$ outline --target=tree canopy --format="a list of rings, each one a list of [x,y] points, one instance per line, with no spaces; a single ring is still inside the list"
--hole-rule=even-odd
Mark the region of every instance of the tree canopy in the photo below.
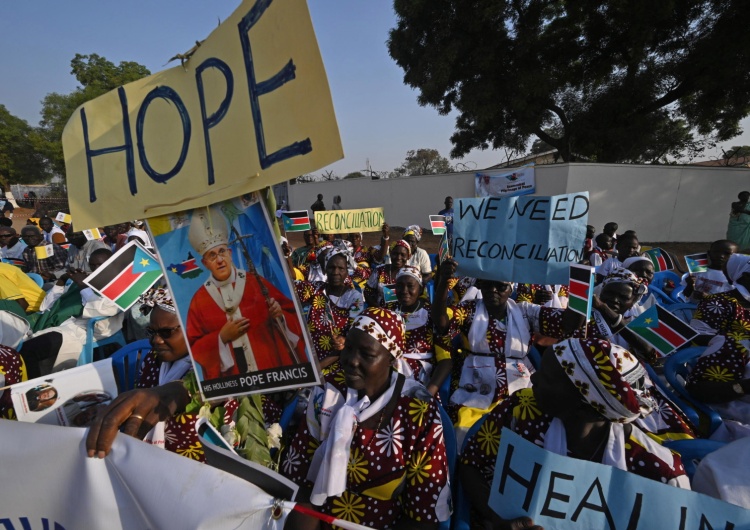
[[[701,147],[701,136],[724,142],[742,133],[738,122],[750,113],[750,34],[739,25],[746,13],[746,3],[740,0],[666,0],[658,2],[531,0],[393,0],[398,24],[391,30],[388,45],[391,56],[404,71],[404,83],[419,90],[418,103],[435,107],[442,115],[458,110],[451,157],[460,158],[475,148],[508,148],[523,152],[533,136],[556,148],[565,162],[574,160],[577,155],[600,162],[626,162],[647,161]]]
[[[0,180],[6,184],[26,184],[43,182],[48,180],[50,176],[46,162],[40,148],[43,142],[37,131],[26,122],[10,113],[4,105],[0,104]]]
[[[390,177],[428,175],[435,174],[448,173],[453,171],[449,161],[444,157],[435,149],[426,149],[408,150],[405,160],[402,165],[394,170]]]
[[[150,71],[146,67],[135,62],[123,61],[116,65],[107,59],[96,54],[84,55],[76,54],[71,63],[71,72],[81,85],[69,94],[48,93],[42,101],[42,119],[40,123],[40,131],[46,141],[45,153],[54,172],[64,176],[65,172],[61,138],[63,130],[76,108],[84,103],[120,86],[150,75]]]

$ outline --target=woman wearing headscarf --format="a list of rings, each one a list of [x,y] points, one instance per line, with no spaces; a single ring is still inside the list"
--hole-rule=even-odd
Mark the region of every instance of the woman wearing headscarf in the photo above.
[[[421,297],[424,290],[420,271],[414,267],[406,265],[397,273],[395,289],[397,300],[386,304],[386,308],[400,314],[404,321],[406,334],[404,354],[395,366],[399,372],[424,384],[430,394],[434,396],[450,372],[452,365],[449,353],[449,336],[435,335],[429,302]],[[436,343],[442,343],[439,356],[436,355],[435,348]]]
[[[598,339],[569,339],[547,349],[543,356],[540,369],[532,376],[534,386],[517,392],[491,412],[477,433],[469,439],[462,455],[459,476],[465,487],[471,491],[470,499],[480,518],[493,528],[505,528],[509,521],[502,521],[488,506],[489,492],[503,428],[508,428],[530,442],[556,454],[604,464],[673,486],[691,489],[679,456],[658,444],[632,423],[652,409],[653,401],[642,391],[646,376],[644,367],[626,349]]]
[[[351,265],[351,256],[342,248],[332,248],[325,255],[326,282],[303,281],[294,283],[301,304],[310,306],[307,316],[308,329],[321,367],[328,367],[338,359],[339,352],[343,349],[345,336],[353,320],[364,308],[362,293],[347,284],[348,270]]]
[[[410,225],[405,230],[403,234],[402,239],[409,243],[411,251],[411,256],[408,262],[408,265],[415,267],[421,272],[423,279],[425,283],[433,277],[431,262],[428,253],[423,249],[418,247],[422,236],[422,229],[417,225]]]
[[[625,320],[629,322],[657,303],[657,300],[653,293],[649,292],[648,287],[653,279],[655,273],[653,264],[650,259],[642,256],[637,256],[626,259],[623,263],[623,267],[631,272],[641,279],[646,288],[638,301],[624,315]]]
[[[306,417],[281,460],[280,472],[301,486],[297,501],[311,503],[314,509],[338,518],[377,528],[417,528],[417,519],[423,528],[437,528],[437,523],[450,517],[450,487],[442,427],[436,402],[421,385],[393,370],[393,363],[403,354],[405,329],[400,315],[383,308],[368,308],[354,321],[341,354],[341,372],[327,375],[324,386],[315,388],[309,402]],[[295,529],[330,528],[329,525],[292,513],[286,527]]]
[[[393,246],[390,251],[390,255],[391,263],[378,266],[371,274],[364,289],[364,296],[365,300],[369,306],[383,306],[386,301],[384,294],[384,286],[391,290],[395,287],[397,273],[402,267],[406,266],[411,255],[411,249],[408,242],[399,239]]]
[[[702,300],[694,314],[691,326],[702,334],[696,342],[708,343],[708,347],[691,372],[687,384],[687,390],[699,400],[712,404],[722,414],[722,418],[736,421],[744,425],[741,436],[750,435],[750,373],[747,366],[750,355],[750,255],[733,254],[726,263],[727,276],[734,286],[732,291],[707,296]]]

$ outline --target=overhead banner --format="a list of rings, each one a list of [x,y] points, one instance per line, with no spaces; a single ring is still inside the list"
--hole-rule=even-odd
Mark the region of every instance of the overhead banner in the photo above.
[[[535,174],[534,165],[506,170],[487,170],[475,173],[475,193],[476,197],[488,197],[517,196],[531,194],[535,193]]]
[[[321,381],[316,365],[311,359],[307,327],[281,256],[265,207],[256,192],[212,205],[170,215],[147,219],[159,256],[166,269],[165,277],[173,295],[182,327],[186,333],[190,353],[203,394],[208,400],[250,393],[279,391],[317,384]]]
[[[730,529],[737,530],[750,528],[750,511],[698,493],[668,485],[605,465],[561,456],[543,449],[507,429],[503,429],[496,467],[489,500],[490,507],[504,519],[528,516],[538,525],[558,530],[645,529]]]
[[[169,213],[220,202],[318,169],[344,157],[325,71],[305,0],[244,0],[236,11],[205,39],[181,65],[128,84],[88,102],[75,111],[62,133],[71,214],[77,226],[94,227]]]
[[[458,262],[458,275],[484,279],[541,284],[567,284],[569,279],[569,266],[580,261],[585,238],[589,207],[588,192],[551,196],[458,199],[454,214],[454,230],[450,255]]]
[[[85,444],[87,430],[11,421],[0,421],[0,437],[3,441],[3,457],[0,461],[0,476],[14,487],[5,487],[0,498],[1,527],[5,529],[42,529],[57,530],[83,528],[104,528],[113,530],[143,528],[231,528],[253,530],[282,530],[286,516],[284,512],[279,519],[272,517],[273,497],[255,485],[218,469],[152,446],[137,439],[121,434],[115,438],[111,452],[105,459],[87,458]]]
[[[346,210],[315,211],[315,222],[318,232],[325,233],[377,232],[381,230],[385,221],[382,207],[373,208]]]

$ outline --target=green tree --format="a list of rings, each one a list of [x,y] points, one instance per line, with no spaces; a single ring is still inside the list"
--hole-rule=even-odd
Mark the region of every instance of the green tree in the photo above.
[[[44,146],[45,153],[54,172],[61,175],[65,174],[64,160],[61,141],[63,129],[75,110],[82,104],[123,85],[150,75],[150,71],[146,67],[135,62],[124,61],[116,65],[105,58],[95,54],[86,55],[76,54],[71,63],[71,72],[81,85],[69,94],[48,93],[42,101],[42,119],[40,123],[40,131],[45,141]]]
[[[351,172],[344,176],[343,179],[350,179],[363,178],[367,177],[363,173],[359,171],[354,171],[356,172]]]
[[[41,151],[42,140],[37,131],[26,122],[10,113],[4,105],[0,105],[0,179],[6,186],[6,190],[9,184],[24,184],[45,182],[51,177],[44,157]]]
[[[391,177],[409,176],[428,175],[454,172],[447,158],[442,157],[436,149],[419,149],[407,151],[405,160],[402,165],[394,170]]]
[[[750,146],[745,145],[743,146],[733,146],[729,149],[725,151],[723,155],[725,159],[737,158],[750,156]]]
[[[418,103],[436,107],[442,115],[458,110],[451,157],[458,158],[475,148],[510,148],[523,152],[534,135],[559,151],[564,161],[574,160],[574,153],[599,162],[643,161],[659,153],[680,153],[708,134],[721,142],[740,134],[739,121],[750,113],[750,33],[736,26],[747,10],[743,0],[667,0],[656,2],[533,0],[394,0],[398,21],[388,40],[389,53],[404,71],[404,83],[419,90]]]

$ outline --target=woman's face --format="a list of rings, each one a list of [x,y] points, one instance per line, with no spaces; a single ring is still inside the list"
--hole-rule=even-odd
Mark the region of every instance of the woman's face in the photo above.
[[[150,330],[156,332],[150,340],[152,348],[160,362],[173,362],[184,357],[188,354],[188,350],[185,336],[179,326],[179,322],[176,314],[155,307],[150,314]],[[167,338],[163,338],[164,334]]]
[[[405,236],[404,239],[407,243],[408,242],[411,248],[412,254],[417,250],[418,246],[418,242],[416,237],[412,234]]]
[[[645,281],[648,286],[653,279],[655,274],[654,267],[652,263],[647,261],[638,261],[630,266],[629,269],[632,272],[637,276]]]
[[[410,276],[402,276],[397,279],[395,288],[398,301],[402,307],[407,308],[414,306],[417,303],[422,291],[422,286],[416,279]]]
[[[630,257],[638,256],[639,243],[637,239],[629,238],[622,238],[618,240],[616,247],[618,252],[617,258],[622,261]]]
[[[476,286],[482,291],[482,298],[488,310],[498,309],[505,306],[512,292],[512,286],[510,283],[487,280],[478,280]]]
[[[358,391],[360,395],[365,395],[372,397],[384,388],[389,381],[391,365],[393,358],[384,346],[364,331],[355,328],[349,331],[346,337],[345,345],[340,355],[340,363],[343,369],[347,386]]]
[[[344,285],[344,282],[348,274],[346,259],[341,255],[337,255],[328,260],[326,267],[327,284],[333,287],[339,287]]]
[[[634,305],[636,301],[636,297],[633,289],[631,285],[626,283],[611,283],[604,287],[599,297],[601,301],[618,314],[622,315]]]
[[[352,244],[355,249],[359,248],[361,246],[362,242],[362,237],[361,235],[357,233],[358,234],[351,234],[349,240]]]
[[[407,264],[409,257],[408,251],[402,245],[396,245],[391,251],[390,255],[392,264],[396,270],[400,269]]]

